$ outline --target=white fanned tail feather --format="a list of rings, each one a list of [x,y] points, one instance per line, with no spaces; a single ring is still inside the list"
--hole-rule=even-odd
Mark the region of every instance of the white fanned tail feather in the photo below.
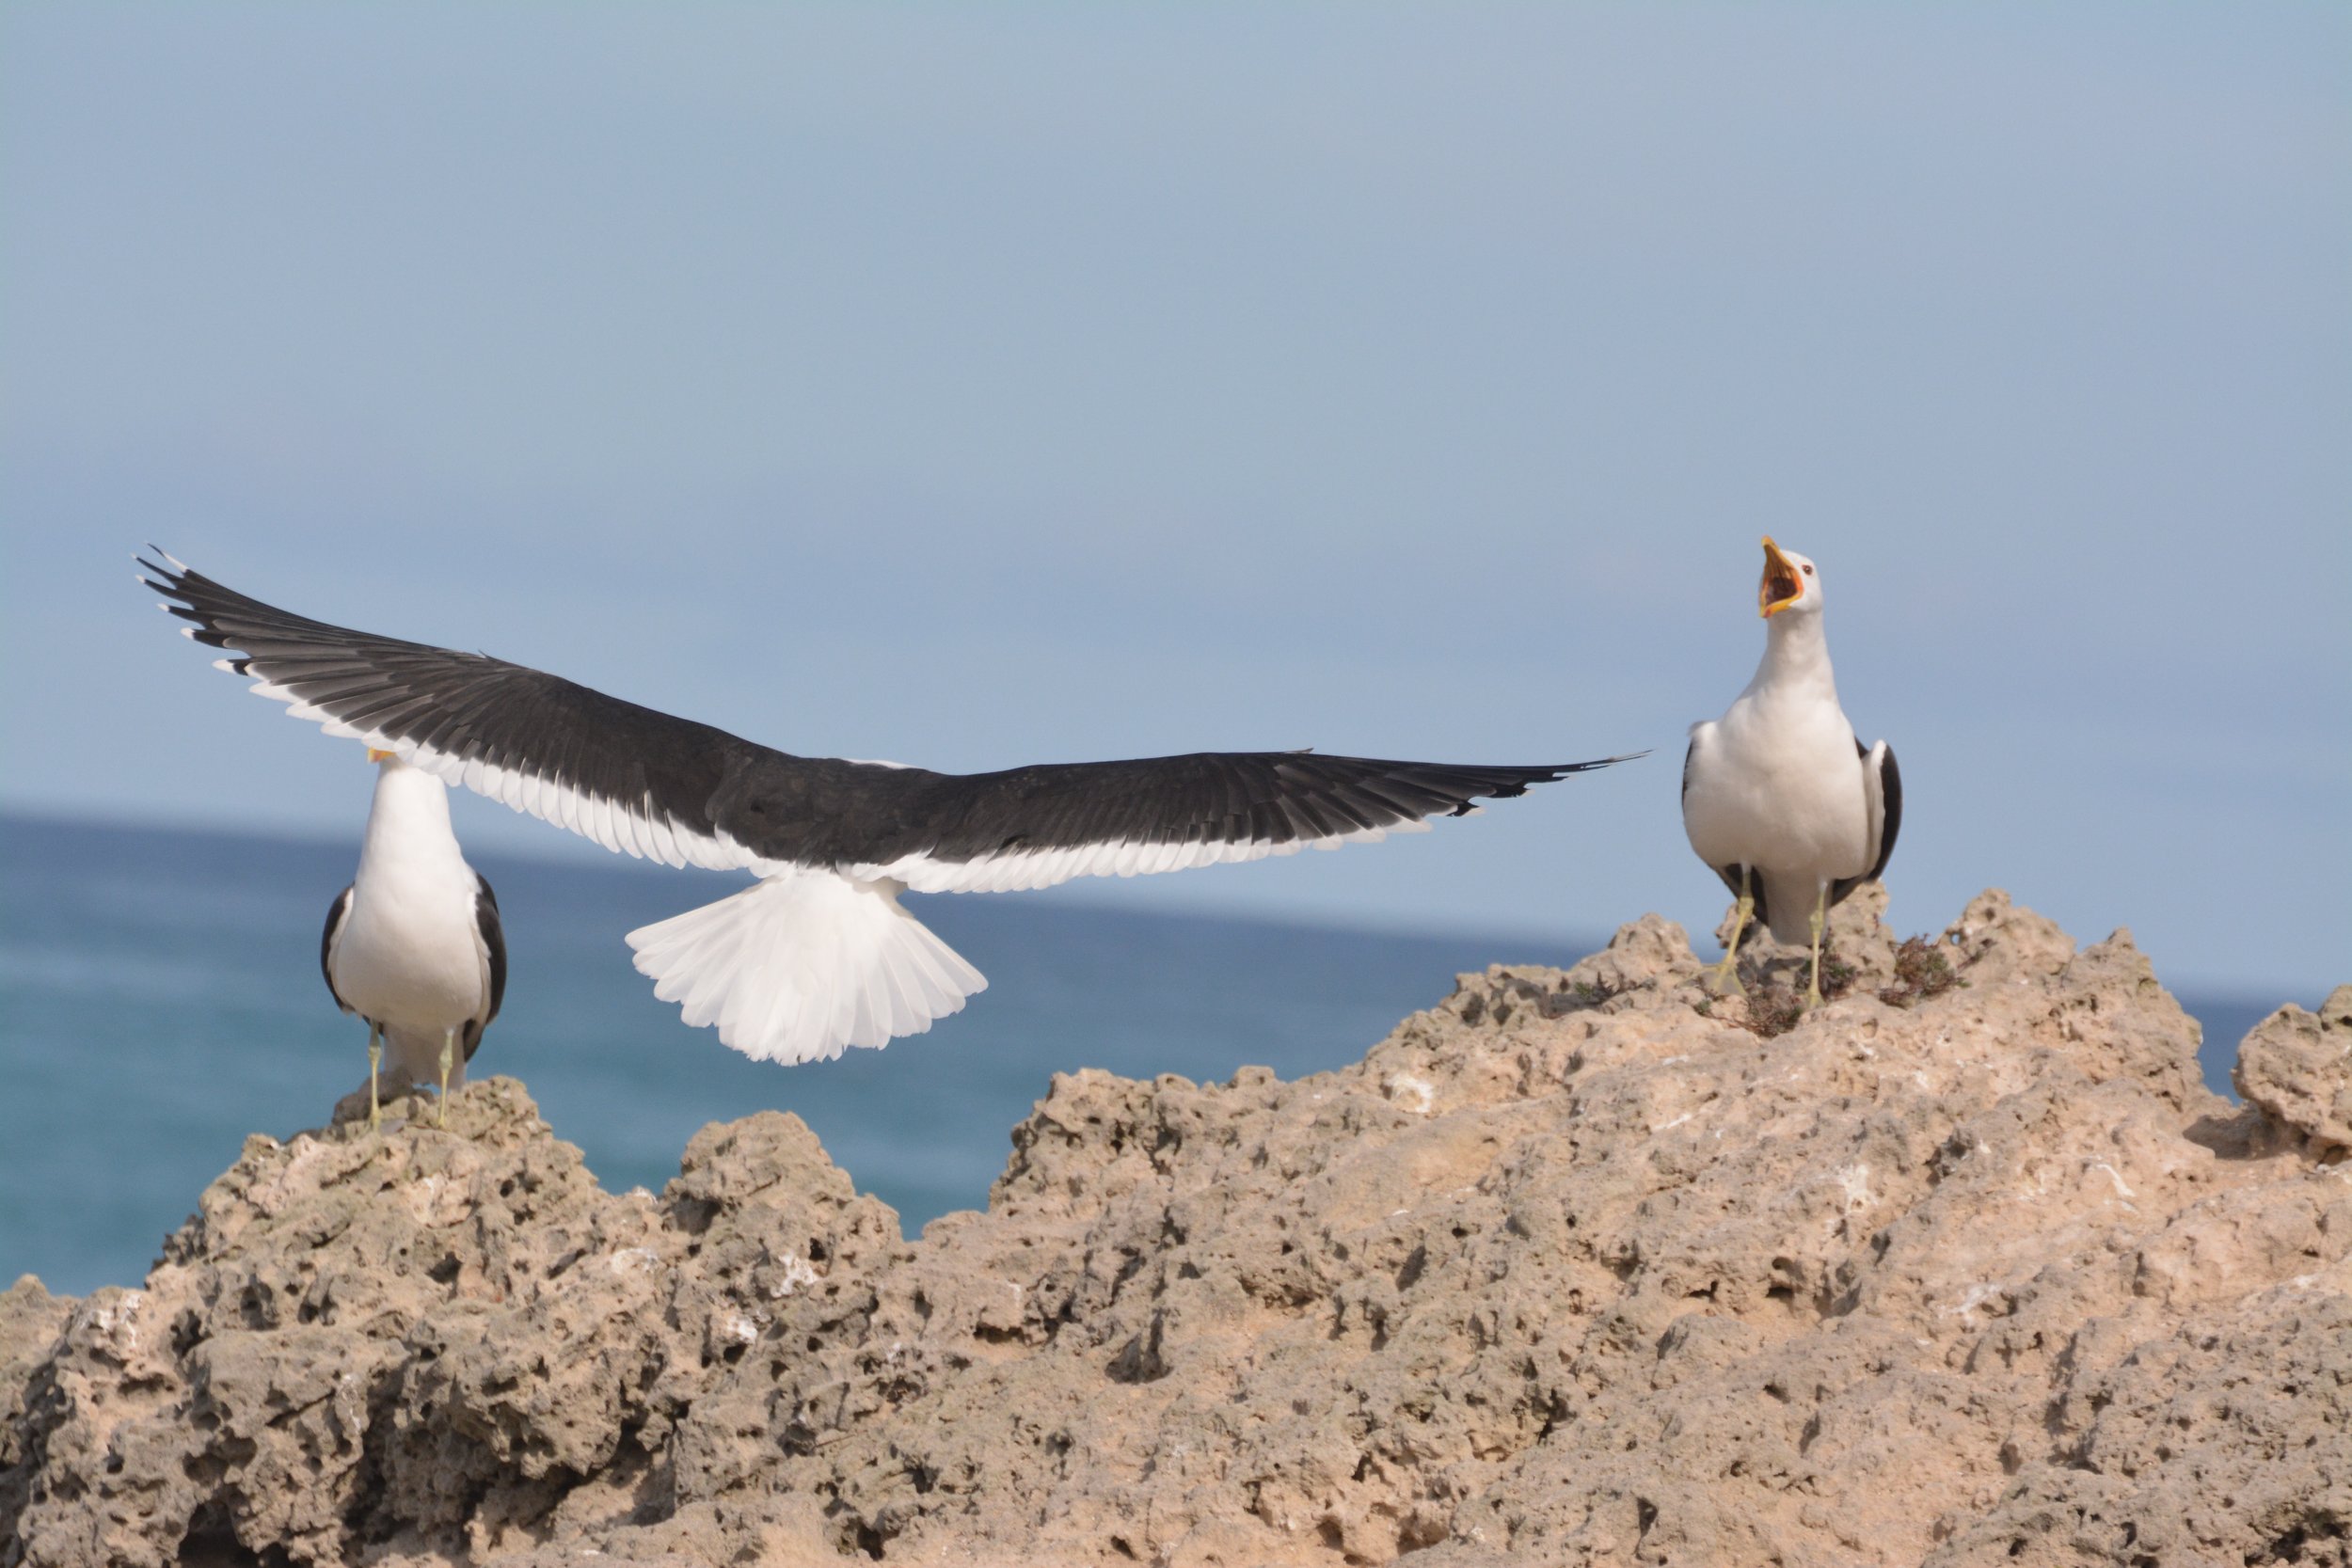
[[[893,881],[860,882],[830,872],[792,868],[777,870],[742,893],[628,933],[636,969],[656,980],[656,996],[679,1005],[689,1026],[717,1026],[723,1043],[755,1059],[794,1063],[838,1057],[847,1047],[882,1047],[892,1037],[923,1032],[987,986],[984,976],[898,903],[902,885]]]

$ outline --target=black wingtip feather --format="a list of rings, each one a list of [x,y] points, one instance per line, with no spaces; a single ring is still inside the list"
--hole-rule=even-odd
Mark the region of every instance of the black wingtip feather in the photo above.
[[[1633,759],[1644,752],[1549,766],[1466,766],[1329,756],[1306,749],[1287,753],[1205,753],[1101,764],[1049,765],[965,777],[795,757],[516,665],[308,620],[228,589],[150,546],[142,579],[203,644],[231,652],[224,664],[239,675],[268,680],[340,723],[430,748],[445,756],[528,773],[592,797],[628,803],[690,834],[719,833],[749,852],[777,862],[813,865],[885,864],[912,855],[947,861],[1110,843],[1291,843],[1337,839],[1441,815],[1470,816],[1479,798],[1518,799],[1534,785]]]
[[[138,578],[144,586],[175,601],[158,605],[165,612],[197,624],[194,639],[210,646],[226,647],[227,642],[206,625],[207,618],[194,608],[187,585],[192,575],[183,568],[178,570],[135,555],[137,564],[154,576]],[[174,559],[151,543],[147,549],[169,562]]]

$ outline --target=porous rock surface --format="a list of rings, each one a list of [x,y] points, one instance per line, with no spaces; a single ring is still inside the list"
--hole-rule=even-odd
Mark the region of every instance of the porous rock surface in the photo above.
[[[2301,1137],[2319,1151],[2352,1148],[2352,985],[2335,988],[2315,1015],[2291,1006],[2280,1009],[2256,1027],[2243,1042],[2233,1078],[2238,1094],[2265,1112],[2280,1128]]]
[[[251,1139],[140,1288],[57,1300],[28,1280],[0,1298],[0,1557],[7,1564],[322,1563],[1076,1563],[1783,1564],[2343,1564],[2352,1550],[2352,1192],[2344,1059],[2352,990],[2314,1016],[2285,1009],[2249,1038],[2241,1112],[2200,1085],[2196,1033],[2122,932],[2082,952],[2052,924],[1988,892],[1941,939],[1960,986],[1893,1006],[1896,946],[1866,896],[1837,911],[1852,990],[1771,1039],[1743,1028],[1744,1003],[1709,1000],[1681,929],[1648,916],[1572,970],[1490,968],[1345,1069],[1287,1084],[1252,1069],[1223,1085],[1061,1075],[1025,1123],[986,1212],[947,1215],[913,1243],[788,1115],[705,1128],[661,1196],[606,1194],[511,1080],[466,1088],[444,1133],[424,1123]]]

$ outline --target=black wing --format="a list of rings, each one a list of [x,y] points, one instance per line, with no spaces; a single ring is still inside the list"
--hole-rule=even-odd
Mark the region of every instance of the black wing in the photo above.
[[[1894,751],[1888,746],[1880,777],[1883,796],[1883,822],[1881,842],[1877,858],[1868,875],[1870,880],[1880,879],[1889,862],[1897,841],[1901,819],[1902,797],[1900,776]]]
[[[197,641],[239,654],[223,664],[306,719],[393,750],[437,774],[631,854],[724,867],[769,861],[893,876],[923,889],[1037,884],[1073,876],[1241,859],[1398,828],[1625,758],[1546,766],[1466,767],[1289,752],[1203,753],[1119,762],[1027,767],[969,777],[835,759],[801,758],[504,661],[329,626],[263,605],[182,566],[142,562]]]
[[[478,894],[475,906],[477,927],[486,951],[489,973],[489,994],[487,1009],[479,1019],[468,1022],[465,1042],[465,1060],[470,1062],[485,1032],[501,1011],[507,975],[507,956],[500,912],[492,886],[477,872]]]
[[[720,842],[716,816],[730,781],[757,761],[781,755],[717,729],[624,702],[556,676],[488,657],[329,626],[264,605],[173,562],[170,569],[141,561],[152,577],[140,579],[175,601],[165,608],[193,624],[187,634],[199,642],[238,654],[221,664],[333,733],[365,737],[455,782],[632,854],[725,868],[746,863],[751,856]]]
[[[1898,837],[1901,816],[1901,784],[1895,755],[1890,745],[1886,752],[1879,781],[1882,794],[1882,816],[1881,838],[1874,864],[1862,876],[1841,879],[1833,884],[1830,902],[1834,904],[1843,899],[1863,882],[1880,879],[1890,860]],[[1867,766],[1869,752],[1856,737],[1857,756]]]
[[[341,995],[335,985],[330,961],[336,938],[350,911],[354,895],[355,887],[347,885],[330,905],[323,930],[320,953],[320,968],[330,993],[342,1012],[349,1014],[356,1010]]]
[[[1249,859],[1416,827],[1426,816],[1468,814],[1478,798],[1516,798],[1530,786],[1606,763],[1541,767],[1477,767],[1333,756],[1303,752],[1206,753],[1101,763],[1037,766],[970,776],[930,775],[889,820],[866,822],[856,845],[838,847],[861,876],[891,876],[920,891],[973,891],[1041,886],[1076,876],[1127,874]]]

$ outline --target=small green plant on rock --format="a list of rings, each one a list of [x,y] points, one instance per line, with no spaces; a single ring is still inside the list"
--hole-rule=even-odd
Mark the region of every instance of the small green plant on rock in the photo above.
[[[1895,954],[1895,983],[1878,990],[1880,1000],[1897,1007],[1909,1007],[1967,983],[1955,973],[1944,952],[1930,939],[1915,935],[1904,940]]]
[[[1795,1025],[1805,1010],[1804,995],[1793,987],[1767,986],[1759,978],[1748,985],[1746,995],[1746,1014],[1740,1024],[1762,1038],[1769,1039],[1783,1034]]]
[[[1804,986],[1795,983],[1781,986],[1769,982],[1761,964],[1741,964],[1740,975],[1747,1006],[1741,1026],[1768,1040],[1792,1028],[1807,1009]],[[1856,968],[1825,946],[1821,958],[1820,983],[1823,1003],[1834,1001],[1851,992],[1859,975]],[[1804,978],[1804,972],[1800,968],[1796,978]]]
[[[1822,958],[1820,975],[1820,988],[1824,1001],[1835,1000],[1850,992],[1858,975],[1856,968],[1825,949]]]

